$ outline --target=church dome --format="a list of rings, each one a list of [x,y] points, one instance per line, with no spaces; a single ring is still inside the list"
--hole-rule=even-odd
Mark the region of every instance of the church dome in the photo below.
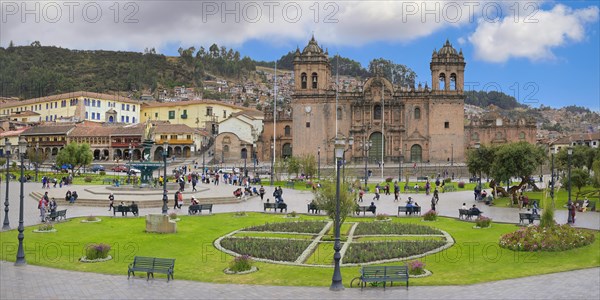
[[[321,54],[324,52],[323,51],[318,44],[313,36],[306,47],[303,49],[302,53],[303,55],[310,54]]]
[[[457,52],[452,46],[448,40],[447,40],[444,46],[439,50],[438,54],[441,55],[448,55],[448,54],[452,55],[456,55],[458,54]]]

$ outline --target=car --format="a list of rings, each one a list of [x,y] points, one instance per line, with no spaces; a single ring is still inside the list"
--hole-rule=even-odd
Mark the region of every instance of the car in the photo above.
[[[122,165],[118,165],[110,169],[113,171],[116,172],[127,172],[128,170],[128,168],[126,166]]]
[[[128,174],[131,175],[137,175],[141,173],[142,172],[138,169],[134,168],[130,168],[128,171]]]
[[[221,174],[225,173],[229,174],[233,173],[237,173],[236,174],[240,172],[240,169],[238,168],[221,168],[223,169],[219,169],[217,172]]]
[[[105,171],[105,167],[101,165],[99,165],[95,164],[97,165],[92,165],[90,169],[92,172]]]

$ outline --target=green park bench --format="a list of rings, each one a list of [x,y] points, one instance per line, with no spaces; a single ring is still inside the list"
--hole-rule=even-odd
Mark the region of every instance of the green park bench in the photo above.
[[[151,275],[154,279],[154,273],[161,273],[167,275],[167,282],[169,279],[173,279],[174,267],[175,259],[161,258],[147,257],[135,256],[133,262],[129,265],[128,270],[128,280],[132,274],[135,276],[135,271],[146,272],[147,274],[147,279],[148,281]]]

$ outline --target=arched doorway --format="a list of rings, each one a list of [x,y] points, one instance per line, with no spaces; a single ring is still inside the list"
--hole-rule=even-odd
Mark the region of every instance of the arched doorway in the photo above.
[[[184,146],[183,149],[183,156],[187,158],[188,157],[190,157],[191,153],[190,148],[189,146]]]
[[[420,145],[416,144],[415,144],[411,147],[410,154],[411,162],[422,162],[422,148]]]
[[[156,161],[162,160],[163,147],[160,146],[155,149],[153,157],[153,160]]]
[[[282,150],[282,158],[287,158],[292,156],[292,147],[290,143],[287,143],[283,145]]]
[[[101,151],[99,149],[95,149],[97,150],[94,150],[93,155],[94,160],[99,160],[100,158]]]
[[[381,161],[383,150],[384,148],[385,150],[385,142],[384,138],[381,133],[382,132],[375,132],[373,133],[372,133],[369,139],[372,145],[370,149],[369,150],[368,158],[369,162],[373,163]]]
[[[247,153],[247,149],[245,148],[244,147],[241,151],[241,159],[246,159],[248,158]]]

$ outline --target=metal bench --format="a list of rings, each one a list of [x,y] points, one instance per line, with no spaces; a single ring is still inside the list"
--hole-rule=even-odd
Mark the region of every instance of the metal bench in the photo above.
[[[314,204],[307,204],[308,212],[309,213],[319,214],[321,209],[320,208],[318,205]]]
[[[202,212],[202,210],[208,210],[210,214],[212,214],[212,210],[213,204],[197,204],[193,205],[190,205],[188,209],[188,214],[190,215],[197,214],[201,214]]]
[[[524,225],[524,220],[529,220],[529,224],[533,224],[533,221],[536,220],[540,220],[540,216],[539,214],[525,213],[519,213],[519,223],[520,225]]]
[[[276,213],[277,209],[280,209],[280,212],[283,212],[284,209],[287,213],[287,204],[285,203],[274,203],[268,202],[270,203],[264,203],[264,211],[266,212],[267,209],[273,209]]]
[[[46,215],[45,219],[47,222],[50,221],[55,221],[66,220],[66,213],[67,209],[63,210],[56,211]]]
[[[151,275],[154,279],[154,273],[162,273],[167,275],[167,282],[169,279],[173,279],[174,267],[175,259],[159,258],[147,257],[135,256],[133,262],[129,265],[128,270],[128,280],[132,274],[135,276],[135,271],[147,272],[147,279],[148,281]]]
[[[369,211],[373,212],[373,214],[376,214],[376,207],[374,207],[371,209],[370,210],[370,206],[357,206],[355,209],[355,213],[358,215],[360,215],[360,212],[363,212],[363,215],[366,215],[366,212]]]
[[[361,283],[361,290],[363,289],[367,282],[382,282],[385,290],[387,282],[390,282],[390,286],[392,286],[394,282],[406,282],[406,287],[408,290],[409,282],[408,266],[363,266],[361,269],[361,277],[360,275]]]
[[[402,211],[403,212],[406,214],[411,214],[409,215],[416,214],[421,214],[421,207],[419,206],[405,207],[407,206],[398,206],[398,217]]]

